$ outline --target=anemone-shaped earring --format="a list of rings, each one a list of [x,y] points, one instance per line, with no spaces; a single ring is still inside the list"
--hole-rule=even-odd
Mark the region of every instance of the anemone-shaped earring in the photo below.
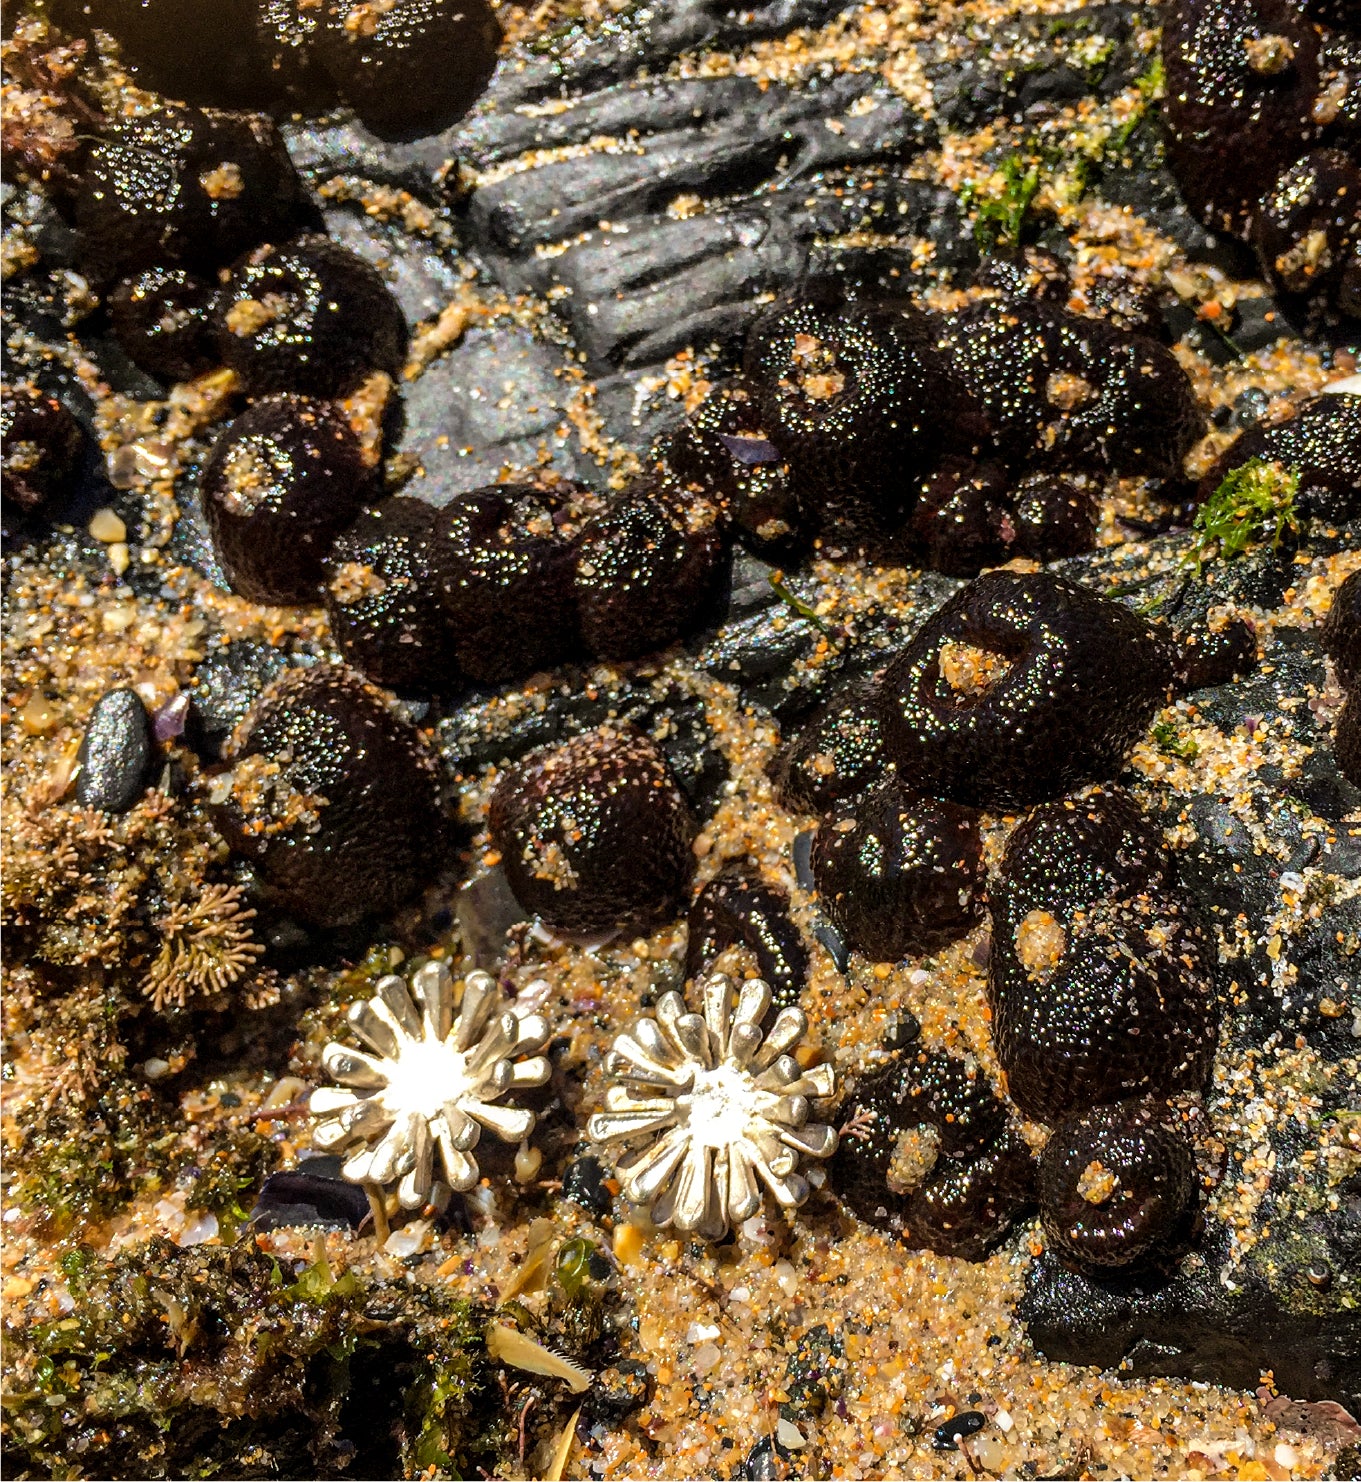
[[[655,1018],[643,1017],[616,1038],[607,1065],[615,1080],[605,1095],[605,1110],[589,1118],[587,1135],[595,1141],[637,1145],[618,1170],[626,1199],[649,1207],[654,1222],[715,1239],[760,1209],[763,1183],[783,1207],[797,1207],[809,1196],[809,1182],[797,1171],[802,1156],[825,1159],[835,1151],[838,1135],[832,1126],[810,1121],[811,1101],[831,1097],[836,1086],[833,1067],[823,1064],[805,1072],[789,1053],[807,1033],[807,1018],[798,1008],[784,1008],[765,1037],[759,1027],[771,1003],[771,988],[757,979],[743,983],[734,1009],[732,984],[717,973],[702,983],[704,1014],[688,1013],[680,994],[670,991],[659,1000]]]
[[[486,972],[469,973],[457,1011],[448,967],[432,961],[414,973],[410,986],[397,974],[380,979],[371,1000],[353,1004],[347,1013],[350,1026],[373,1053],[330,1042],[323,1052],[324,1067],[344,1087],[321,1087],[312,1093],[311,1109],[318,1122],[313,1142],[322,1150],[353,1148],[341,1171],[350,1181],[380,1188],[398,1180],[399,1203],[410,1210],[428,1203],[435,1179],[435,1151],[438,1147],[444,1182],[457,1192],[474,1187],[480,1172],[471,1152],[484,1128],[508,1142],[520,1142],[531,1134],[537,1118],[532,1110],[498,1102],[516,1089],[545,1084],[550,1074],[547,1058],[531,1053],[544,1047],[551,1031],[543,1016],[499,1012],[498,986]]]

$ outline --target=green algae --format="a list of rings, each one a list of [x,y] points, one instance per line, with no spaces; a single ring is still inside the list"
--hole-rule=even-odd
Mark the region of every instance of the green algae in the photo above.
[[[1196,514],[1190,558],[1199,570],[1213,555],[1227,560],[1240,555],[1252,545],[1264,544],[1278,550],[1287,535],[1299,533],[1300,517],[1295,505],[1299,482],[1298,473],[1254,457],[1231,471]]]
[[[3,1425],[11,1476],[269,1477],[402,1476],[430,1468],[457,1475],[475,1467],[474,1456],[485,1453],[475,1407],[486,1378],[481,1315],[441,1288],[334,1272],[322,1259],[292,1280],[252,1242],[184,1250],[156,1238],[143,1248],[103,1264],[82,1251],[70,1252],[62,1265],[75,1305],[65,1318],[7,1328],[9,1382],[3,1400]]]

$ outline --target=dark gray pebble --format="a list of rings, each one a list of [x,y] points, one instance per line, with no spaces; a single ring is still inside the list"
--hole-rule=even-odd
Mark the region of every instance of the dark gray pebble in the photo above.
[[[938,1451],[958,1450],[958,1440],[974,1435],[986,1425],[986,1417],[979,1411],[966,1411],[955,1416],[936,1427],[933,1438],[933,1448]]]
[[[613,1198],[604,1184],[605,1170],[595,1155],[586,1154],[570,1163],[564,1172],[561,1191],[562,1198],[577,1204],[587,1211],[598,1216],[608,1215],[613,1209]]]
[[[273,1173],[265,1180],[250,1218],[255,1228],[261,1231],[294,1226],[357,1230],[369,1213],[368,1198],[361,1188],[344,1180],[340,1172],[342,1160],[338,1157],[323,1155],[303,1159],[297,1169]]]
[[[106,692],[94,709],[79,750],[76,795],[80,804],[112,813],[127,812],[146,788],[155,757],[155,746],[151,720],[138,694],[127,688]]]

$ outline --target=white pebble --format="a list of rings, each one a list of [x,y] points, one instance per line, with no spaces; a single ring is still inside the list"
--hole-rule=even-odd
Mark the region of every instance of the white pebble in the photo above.
[[[729,1299],[731,1303],[745,1304],[750,1301],[751,1293],[749,1288],[743,1284],[733,1288],[729,1295]]]
[[[171,1068],[169,1062],[159,1057],[150,1057],[142,1064],[142,1073],[148,1080],[156,1080],[165,1076]]]
[[[984,1433],[968,1443],[973,1458],[985,1469],[999,1473],[1006,1469],[1009,1456],[1009,1447],[998,1437]]]
[[[1323,394],[1348,394],[1361,395],[1361,375],[1354,375],[1327,383],[1321,388]]]
[[[1273,1452],[1274,1459],[1278,1466],[1291,1471],[1298,1465],[1299,1455],[1295,1448],[1287,1443],[1282,1442],[1277,1444]],[[1360,384],[1361,378],[1356,378]]]
[[[1014,1421],[1009,1411],[999,1408],[994,1417],[995,1423],[1003,1433],[1008,1433],[1013,1429]]]
[[[417,1220],[392,1231],[383,1247],[385,1253],[400,1259],[419,1254],[430,1247],[432,1235],[431,1221]]]
[[[219,1232],[219,1224],[215,1215],[210,1212],[194,1212],[185,1215],[183,1227],[176,1237],[176,1244],[183,1248],[202,1244],[216,1237]]]
[[[720,1334],[720,1328],[716,1325],[709,1325],[696,1322],[690,1324],[686,1333],[686,1341],[692,1343],[701,1343],[717,1338]]]
[[[772,1269],[781,1291],[787,1296],[792,1296],[798,1291],[798,1279],[793,1267],[787,1260],[777,1261]]]
[[[778,1422],[776,1430],[776,1438],[779,1444],[790,1450],[797,1450],[803,1448],[806,1444],[806,1439],[802,1433],[792,1422],[782,1418]]]
[[[92,538],[104,544],[113,544],[125,541],[127,532],[125,523],[111,507],[101,507],[91,518],[88,529]]]

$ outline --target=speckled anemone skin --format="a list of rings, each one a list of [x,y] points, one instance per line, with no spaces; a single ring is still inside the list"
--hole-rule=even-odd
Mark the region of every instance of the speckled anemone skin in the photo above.
[[[832,1096],[836,1077],[830,1064],[803,1071],[791,1054],[807,1030],[807,1017],[795,1007],[782,1010],[766,1037],[758,1028],[772,1000],[770,987],[757,978],[744,983],[734,1005],[734,987],[726,976],[715,973],[702,983],[703,1014],[688,1012],[679,993],[667,993],[658,1001],[656,1017],[643,1017],[616,1039],[607,1065],[616,1080],[605,1095],[605,1111],[590,1117],[587,1136],[599,1143],[640,1144],[619,1169],[627,1199],[648,1207],[654,1223],[716,1240],[761,1209],[763,1183],[781,1206],[791,1210],[807,1200],[811,1185],[798,1169],[802,1157],[827,1158],[836,1150],[837,1134],[832,1126],[810,1120],[811,1102]]]

